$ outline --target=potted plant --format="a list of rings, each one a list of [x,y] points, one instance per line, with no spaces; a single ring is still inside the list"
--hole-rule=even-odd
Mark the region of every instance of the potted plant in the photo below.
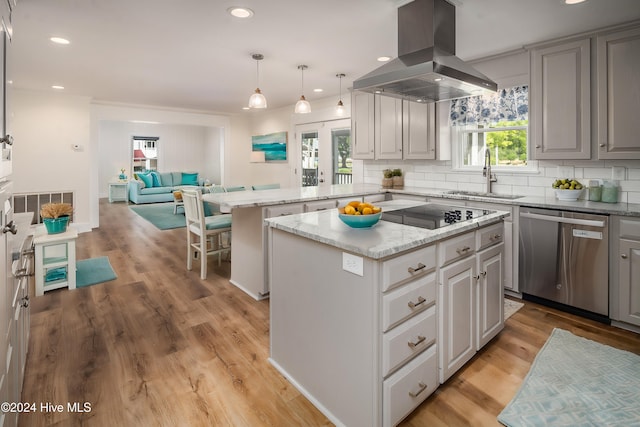
[[[382,187],[385,188],[392,188],[393,186],[393,175],[392,170],[388,169],[384,169],[383,172]]]
[[[404,179],[402,175],[402,170],[400,169],[393,169],[392,172],[393,188],[403,188],[404,184]]]
[[[67,228],[71,214],[73,213],[73,209],[70,203],[46,203],[41,208],[40,215],[45,226],[48,234],[56,234],[65,232]]]

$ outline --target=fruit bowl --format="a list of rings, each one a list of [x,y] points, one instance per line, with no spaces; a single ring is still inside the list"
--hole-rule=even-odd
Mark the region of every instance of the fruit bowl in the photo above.
[[[585,189],[578,189],[580,190],[572,189],[555,189],[556,196],[558,200],[569,201],[576,201],[580,197],[584,190]]]
[[[350,227],[355,228],[369,228],[376,224],[380,220],[382,213],[380,212],[376,214],[362,215],[351,215],[339,213],[339,217],[344,223]]]

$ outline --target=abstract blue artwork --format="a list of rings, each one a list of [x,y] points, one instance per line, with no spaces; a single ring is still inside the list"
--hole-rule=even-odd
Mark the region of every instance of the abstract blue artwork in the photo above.
[[[283,131],[264,135],[252,136],[252,152],[261,151],[265,153],[265,161],[268,162],[287,161],[287,132]]]

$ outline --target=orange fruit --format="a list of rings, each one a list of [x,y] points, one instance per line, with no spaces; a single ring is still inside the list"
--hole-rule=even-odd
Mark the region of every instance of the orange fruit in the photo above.
[[[381,212],[381,208],[379,207],[374,206],[372,209],[372,213],[375,214],[379,213]]]
[[[348,203],[348,206],[353,206],[351,207],[357,208],[358,206],[361,202],[356,200],[354,201],[352,201]]]
[[[352,215],[356,213],[356,209],[352,206],[351,205],[347,205],[344,209],[344,213],[350,215]]]
[[[373,213],[372,208],[368,207],[366,207],[362,209],[362,214],[365,215],[369,215]]]

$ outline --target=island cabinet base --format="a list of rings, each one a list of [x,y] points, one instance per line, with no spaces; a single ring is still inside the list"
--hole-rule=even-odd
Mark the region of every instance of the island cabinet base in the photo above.
[[[336,425],[353,427],[390,426],[396,425],[432,393],[438,385],[437,377],[435,279],[435,246],[418,249],[408,254],[385,260],[357,257],[362,263],[361,275],[343,269],[343,250],[276,229],[269,228],[271,338],[270,361],[287,379]],[[391,320],[383,322],[383,312],[391,310]],[[353,264],[347,263],[347,270],[359,270]],[[395,303],[403,299],[404,310]]]

